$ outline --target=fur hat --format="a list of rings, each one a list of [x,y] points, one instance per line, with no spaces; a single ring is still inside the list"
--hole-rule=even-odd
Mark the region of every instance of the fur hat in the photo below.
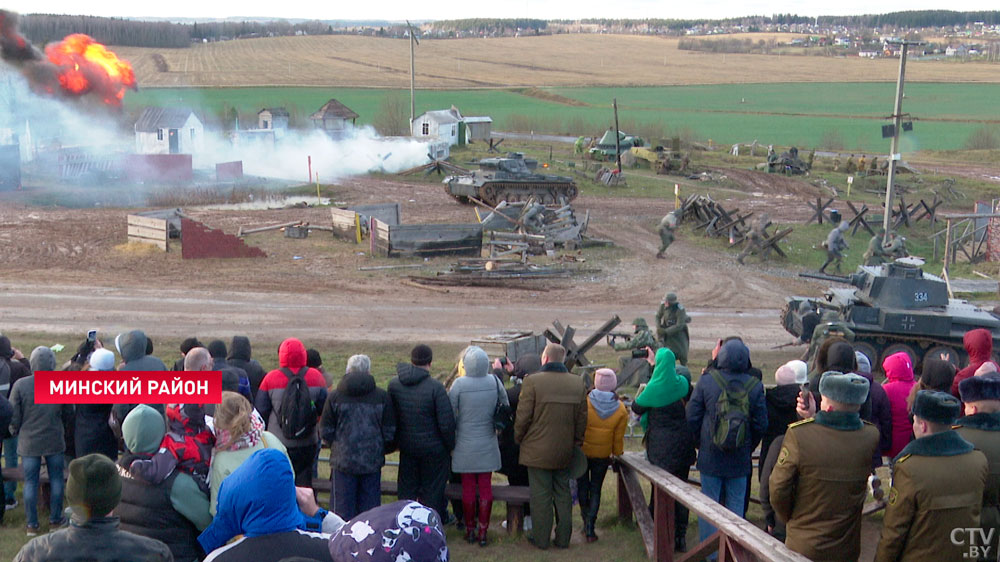
[[[860,405],[864,403],[867,397],[869,389],[869,382],[865,377],[851,373],[844,374],[836,371],[826,371],[820,379],[820,394],[832,400],[843,404]]]
[[[860,351],[855,351],[855,354],[858,372],[866,374],[872,374],[871,366],[871,362],[867,355]]]
[[[594,383],[597,390],[608,392],[614,392],[617,387],[617,377],[614,371],[608,368],[604,368],[596,370],[594,377]]]
[[[65,487],[65,497],[74,514],[75,519],[85,522],[93,518],[105,517],[121,502],[122,482],[115,463],[102,454],[93,453],[71,461],[68,468],[69,475]]]
[[[419,344],[412,349],[411,354],[411,364],[418,366],[425,366],[431,364],[433,358],[433,354],[431,348],[424,344]]]
[[[961,411],[961,404],[958,399],[948,393],[924,390],[917,393],[912,406],[912,414],[926,421],[943,425],[952,425],[959,416]]]
[[[961,381],[959,384],[959,390],[962,401],[967,403],[990,400],[1000,400],[1000,373],[993,372],[985,374],[974,376]]]
[[[115,354],[111,351],[103,348],[95,350],[90,356],[89,361],[91,371],[110,371],[114,370],[115,362]]]

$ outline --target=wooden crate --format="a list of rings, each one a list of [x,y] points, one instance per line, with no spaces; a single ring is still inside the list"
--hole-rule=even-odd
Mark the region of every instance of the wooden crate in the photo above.
[[[528,354],[541,354],[547,342],[546,338],[542,335],[527,331],[513,331],[492,335],[471,341],[470,344],[482,348],[490,357],[507,357],[511,362],[515,362],[518,358]]]
[[[334,208],[331,212],[333,235],[339,238],[358,244],[362,242],[362,233],[359,213],[354,211]]]
[[[135,215],[127,215],[128,242],[134,242],[154,245],[165,251],[169,251],[168,221],[165,219],[146,217]]]

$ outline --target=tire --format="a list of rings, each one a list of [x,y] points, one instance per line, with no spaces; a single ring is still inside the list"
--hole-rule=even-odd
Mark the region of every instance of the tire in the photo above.
[[[911,365],[916,366],[918,361],[920,358],[910,345],[902,343],[896,343],[888,346],[883,350],[879,365],[880,368],[885,359],[894,354],[901,352],[906,352],[909,356],[911,360]]]
[[[934,345],[923,355],[923,363],[930,359],[942,359],[947,361],[953,365],[956,369],[956,372],[960,367],[960,361],[961,355],[953,347],[941,345]]]

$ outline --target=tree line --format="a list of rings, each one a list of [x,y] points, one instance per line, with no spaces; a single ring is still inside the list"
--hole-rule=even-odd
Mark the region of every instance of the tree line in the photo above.
[[[536,32],[546,29],[548,21],[539,19],[521,18],[502,19],[492,18],[470,18],[468,19],[445,20],[430,22],[429,25],[432,31],[443,32],[460,32],[482,34],[501,34],[506,32],[523,31],[530,30]]]
[[[875,14],[851,16],[821,16],[817,18],[817,24],[825,26],[866,27],[873,28],[886,26],[890,27],[907,28],[962,26],[979,22],[989,25],[995,25],[1000,24],[1000,11],[976,11],[964,12],[944,10],[921,10],[919,11],[906,11],[881,14]]]

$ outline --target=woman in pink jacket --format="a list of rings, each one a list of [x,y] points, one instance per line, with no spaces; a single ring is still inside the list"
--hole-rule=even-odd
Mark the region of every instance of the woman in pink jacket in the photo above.
[[[887,357],[883,362],[883,368],[888,380],[882,385],[889,399],[892,424],[892,437],[890,449],[886,453],[890,458],[894,458],[909,442],[912,436],[912,426],[907,405],[907,399],[912,387],[916,384],[914,380],[912,362],[907,352],[900,352]]]

